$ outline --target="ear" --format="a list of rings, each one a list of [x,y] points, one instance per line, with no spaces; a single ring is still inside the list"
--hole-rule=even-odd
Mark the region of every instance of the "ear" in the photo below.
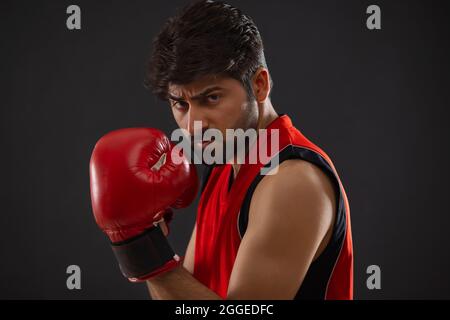
[[[261,67],[254,74],[252,82],[254,94],[258,103],[262,103],[263,102],[268,98],[270,91],[270,77],[267,69]]]

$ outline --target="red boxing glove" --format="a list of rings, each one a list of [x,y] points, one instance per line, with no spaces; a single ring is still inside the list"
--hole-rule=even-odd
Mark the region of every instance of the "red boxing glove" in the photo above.
[[[194,199],[198,190],[198,179],[195,166],[180,154],[178,158],[183,160],[179,165],[172,157],[173,144],[160,130],[149,128],[130,128],[117,130],[107,134],[98,141],[92,153],[90,164],[90,181],[92,206],[96,222],[108,236],[122,272],[130,281],[143,281],[177,266],[181,261],[172,249],[157,223],[171,208],[180,208],[189,205]]]

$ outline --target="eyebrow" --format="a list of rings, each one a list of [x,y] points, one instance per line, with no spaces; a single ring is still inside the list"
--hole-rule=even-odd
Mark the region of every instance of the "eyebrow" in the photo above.
[[[219,86],[212,86],[214,87],[207,88],[202,92],[190,98],[193,100],[198,100],[203,98],[208,94],[214,91],[219,90],[225,89],[223,88]],[[174,96],[169,93],[168,95],[169,99],[176,101],[184,101],[184,99],[183,98]]]

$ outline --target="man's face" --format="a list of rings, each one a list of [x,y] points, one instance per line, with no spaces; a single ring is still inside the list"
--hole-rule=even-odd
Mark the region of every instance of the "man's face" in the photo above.
[[[174,117],[179,127],[188,131],[192,137],[194,134],[194,121],[202,121],[202,131],[212,128],[220,130],[225,140],[226,137],[226,129],[241,129],[246,130],[250,128],[256,129],[258,117],[258,107],[256,101],[248,101],[247,93],[240,82],[230,77],[211,77],[203,78],[186,85],[179,85],[171,84],[169,87],[169,102],[171,106]],[[202,147],[206,146],[205,142]]]

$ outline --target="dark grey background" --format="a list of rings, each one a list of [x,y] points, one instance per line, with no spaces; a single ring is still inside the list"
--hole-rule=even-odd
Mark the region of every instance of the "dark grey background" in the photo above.
[[[269,68],[274,80],[273,102],[278,112],[290,114],[296,126],[332,157],[345,185],[351,206],[355,259],[355,299],[387,299],[450,298],[449,167],[448,115],[449,99],[449,12],[442,1],[230,1],[254,18],[263,36]],[[2,169],[0,231],[0,298],[103,298],[148,299],[145,285],[128,283],[121,275],[105,236],[97,227],[92,216],[89,194],[88,162],[93,145],[100,136],[113,129],[134,126],[158,127],[169,132],[175,127],[169,108],[154,98],[142,85],[144,64],[153,38],[165,20],[186,1],[75,1],[82,8],[82,31],[69,31],[66,27],[66,9],[73,1],[0,1],[1,41],[1,150],[0,165]],[[176,250],[183,254],[195,220],[195,205],[178,213],[173,223],[170,238]],[[376,3],[382,9],[382,30],[370,31],[365,27],[367,5]],[[372,292],[366,288],[366,267],[372,264],[380,265],[382,273],[382,290]],[[82,272],[82,290],[69,291],[66,287],[66,267],[72,264],[80,265]]]

